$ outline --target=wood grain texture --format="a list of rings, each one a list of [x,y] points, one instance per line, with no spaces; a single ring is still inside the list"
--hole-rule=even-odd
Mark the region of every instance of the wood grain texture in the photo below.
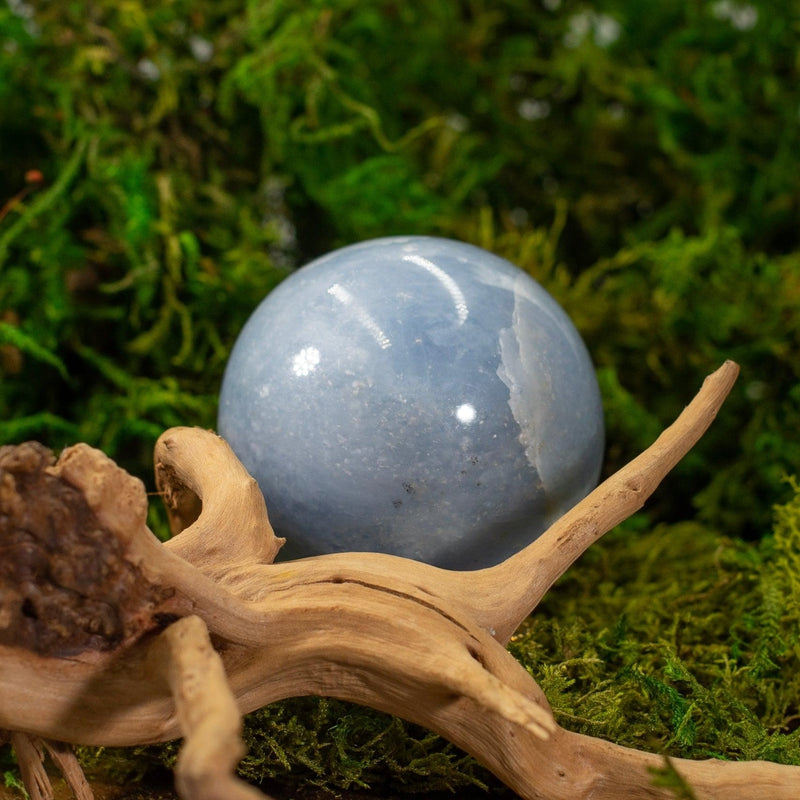
[[[355,552],[274,564],[282,540],[272,531],[261,492],[224,441],[210,431],[174,427],[160,437],[155,452],[157,482],[168,504],[175,537],[162,545],[145,526],[146,502],[143,487],[99,452],[81,444],[66,451],[55,465],[41,459],[52,498],[68,492],[117,548],[152,595],[122,594],[114,603],[137,608],[135,627],[106,647],[88,647],[65,656],[36,647],[18,631],[17,606],[4,599],[15,591],[14,565],[3,568],[0,640],[0,724],[23,743],[23,775],[35,786],[37,739],[104,745],[129,745],[186,737],[175,780],[181,796],[211,800],[256,797],[258,793],[232,777],[242,746],[239,738],[240,714],[290,696],[318,694],[356,702],[400,716],[435,731],[472,754],[525,800],[651,799],[672,796],[653,784],[653,771],[665,767],[664,758],[560,729],[538,684],[504,648],[509,637],[561,574],[606,532],[640,508],[662,480],[712,423],[739,371],[730,361],[707,379],[696,397],[652,446],[592,492],[530,546],[496,567],[472,572],[452,572],[393,556]],[[797,797],[800,768],[761,762],[735,763],[673,759],[669,763],[703,800],[741,796],[786,799]],[[43,489],[26,494],[7,467],[1,474],[4,526],[13,531]],[[53,526],[66,518],[54,512]]]

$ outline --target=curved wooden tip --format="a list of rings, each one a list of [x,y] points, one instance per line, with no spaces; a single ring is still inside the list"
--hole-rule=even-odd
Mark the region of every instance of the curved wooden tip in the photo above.
[[[706,397],[708,402],[718,410],[730,392],[740,372],[739,364],[731,360],[726,360],[719,368],[706,377],[696,399]]]
[[[252,478],[224,439],[212,431],[194,427],[173,427],[164,432],[155,443],[154,457],[157,488],[162,495],[169,511],[173,534],[180,534],[167,543],[169,548],[206,572],[224,569],[233,564],[250,563],[271,563],[285,540],[276,536],[270,523],[263,496],[256,481]]]

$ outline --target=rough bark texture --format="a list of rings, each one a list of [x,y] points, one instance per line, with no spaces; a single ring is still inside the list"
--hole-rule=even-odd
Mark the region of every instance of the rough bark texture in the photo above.
[[[82,492],[53,474],[53,454],[35,442],[16,447],[0,447],[0,644],[21,646],[43,656],[64,657],[85,651],[113,649],[151,629],[163,627],[157,609],[172,592],[171,588],[146,581],[135,563],[128,559],[123,542],[101,524]]]
[[[505,650],[506,640],[554,582],[597,538],[640,507],[662,479],[710,425],[736,377],[737,367],[729,362],[707,379],[698,396],[650,448],[593,492],[526,549],[496,567],[469,573],[450,572],[393,556],[355,553],[272,564],[282,541],[274,536],[259,489],[222,439],[207,431],[180,427],[166,432],[156,445],[156,472],[177,536],[162,546],[146,527],[143,487],[100,453],[82,445],[64,452],[54,467],[39,446],[27,446],[4,453],[0,474],[2,531],[27,531],[28,508],[45,494],[81,511],[86,528],[100,532],[101,563],[127,561],[136,580],[124,581],[112,599],[121,622],[109,638],[91,639],[66,660],[59,648],[77,646],[71,637],[43,650],[38,638],[27,633],[19,585],[51,586],[50,570],[29,568],[30,563],[48,565],[59,548],[43,533],[32,562],[24,547],[1,577],[0,726],[15,731],[32,786],[38,757],[28,751],[37,737],[89,744],[128,745],[185,736],[185,748],[177,766],[176,783],[183,796],[214,800],[258,796],[231,776],[242,749],[238,734],[240,714],[285,697],[307,693],[333,696],[394,713],[435,730],[474,755],[526,800],[670,798],[670,792],[654,787],[652,771],[663,766],[665,759],[559,729],[539,685]],[[672,759],[671,764],[690,784],[696,798],[796,798],[800,768],[757,762],[736,764]],[[76,511],[52,512],[43,530],[74,526]],[[32,496],[20,475],[45,474]],[[100,579],[88,596],[98,602],[107,585]],[[73,627],[94,637],[90,619]]]

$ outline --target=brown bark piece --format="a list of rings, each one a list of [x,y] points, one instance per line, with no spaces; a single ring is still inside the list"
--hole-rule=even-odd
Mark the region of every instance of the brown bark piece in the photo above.
[[[104,528],[88,504],[84,494],[52,473],[54,459],[47,449],[33,442],[17,447],[0,447],[0,628],[0,644],[26,648],[42,656],[64,657],[89,650],[110,650],[155,626],[155,609],[171,592],[170,588],[149,583],[127,556],[124,542]]]

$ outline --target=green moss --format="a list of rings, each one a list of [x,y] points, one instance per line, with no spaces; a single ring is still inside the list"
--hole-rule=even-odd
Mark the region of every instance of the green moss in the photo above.
[[[485,775],[473,760],[430,732],[388,716],[337,701],[308,698],[280,704],[277,709],[265,709],[248,717],[244,734],[250,751],[241,766],[242,775],[252,780],[261,781],[265,778],[291,780],[335,789],[380,788],[406,793],[454,790],[467,786],[484,787]]]
[[[256,784],[268,783],[305,790],[313,787],[331,793],[362,789],[403,794],[462,791],[469,788],[479,791],[502,790],[498,782],[470,757],[429,731],[373,710],[326,698],[306,697],[279,702],[249,715],[245,718],[244,738],[249,751],[238,768],[242,777]],[[177,758],[180,741],[163,745],[127,749],[111,748],[81,748],[79,755],[88,772],[127,785],[150,780],[165,767],[172,769]]]
[[[607,414],[610,471],[631,458],[675,415],[701,377],[727,357],[740,361],[744,375],[716,426],[663,489],[653,509],[661,522],[699,517],[731,535],[759,535],[781,495],[780,476],[800,462],[797,442],[783,434],[800,426],[800,303],[796,229],[800,86],[790,27],[769,0],[752,0],[755,28],[740,30],[714,5],[661,4],[644,15],[635,0],[623,0],[594,15],[572,0],[555,9],[516,0],[418,8],[385,0],[308,4],[231,1],[162,7],[143,1],[97,1],[89,21],[80,3],[42,7],[29,22],[8,7],[0,11],[0,93],[14,127],[0,131],[0,201],[30,190],[0,218],[0,442],[36,437],[58,448],[79,438],[98,445],[150,484],[153,439],[175,421],[213,427],[222,372],[236,334],[255,305],[293,266],[332,247],[370,236],[407,232],[453,235],[492,248],[522,265],[554,292],[576,321],[599,368]],[[45,173],[38,189],[24,180],[28,169]]]
[[[0,444],[36,438],[57,449],[80,439],[99,446],[152,487],[152,447],[157,434],[175,423],[214,427],[219,384],[232,342],[258,301],[295,266],[336,246],[369,236],[411,232],[454,236],[487,247],[523,266],[552,292],[576,321],[598,368],[607,424],[607,474],[633,458],[674,418],[708,372],[728,357],[740,362],[743,376],[706,437],[663,484],[645,511],[585,557],[511,646],[547,688],[564,724],[667,752],[796,760],[797,577],[795,488],[781,480],[800,465],[800,304],[797,155],[800,150],[800,72],[790,8],[773,0],[749,0],[746,22],[727,17],[722,4],[616,0],[592,11],[579,0],[545,4],[516,0],[477,0],[464,4],[416,4],[382,0],[318,2],[94,0],[89,11],[82,3],[36,4],[32,20],[18,3],[0,7],[0,283]],[[410,788],[418,771],[446,787],[488,780],[457,752],[389,719],[330,703],[302,700],[251,718],[252,775],[281,775],[343,787],[388,780]],[[154,504],[150,523],[163,535],[164,517]],[[25,178],[30,169],[44,173],[42,184]]]
[[[800,493],[795,482],[793,500],[777,509],[774,533],[755,545],[727,539],[697,522],[658,526],[645,536],[630,523],[611,534],[566,575],[513,640],[510,648],[542,684],[561,722],[570,729],[674,756],[769,760],[800,764],[800,683],[797,666],[800,655],[800,562]]]

